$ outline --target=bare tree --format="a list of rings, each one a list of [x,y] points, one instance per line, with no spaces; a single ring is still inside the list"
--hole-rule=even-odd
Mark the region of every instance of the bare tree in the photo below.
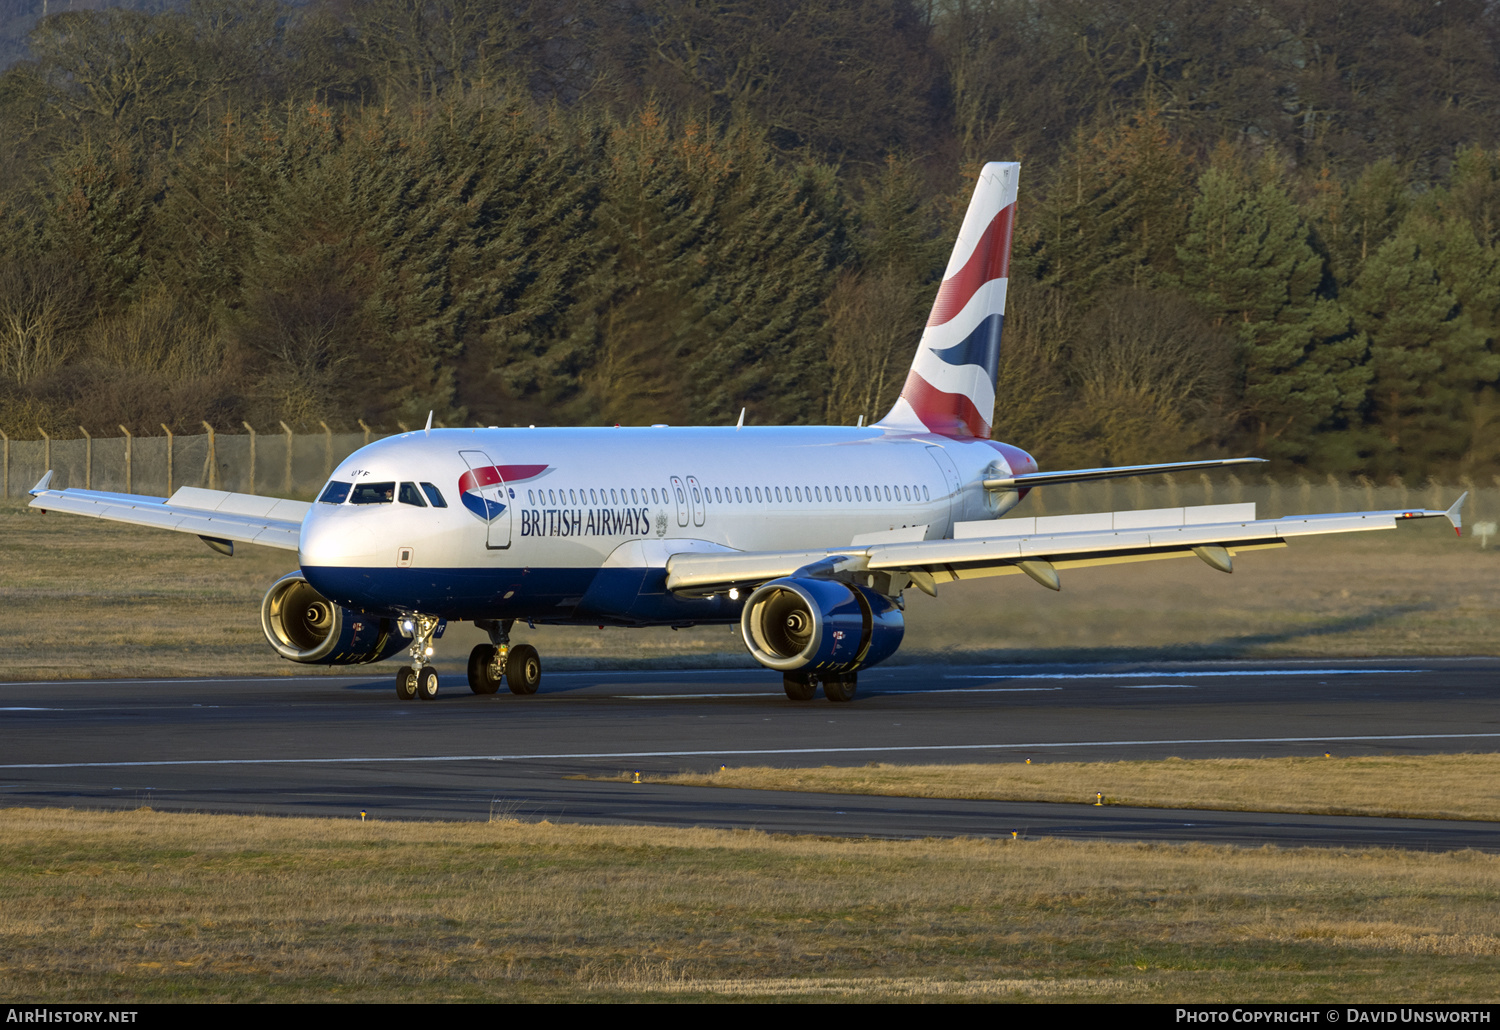
[[[0,260],[0,374],[23,386],[63,364],[73,352],[76,344],[76,332],[82,320],[79,301],[67,278],[54,262],[28,263],[16,255]]]
[[[862,414],[868,423],[883,416],[898,395],[907,370],[907,363],[921,333],[921,318],[913,318],[913,294],[917,287],[895,267],[879,271],[846,274],[836,283],[827,303],[830,343],[828,361],[832,375],[828,397],[827,417],[830,424],[852,423]]]

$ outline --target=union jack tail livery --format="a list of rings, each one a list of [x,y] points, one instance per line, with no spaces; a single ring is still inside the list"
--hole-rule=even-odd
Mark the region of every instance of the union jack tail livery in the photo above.
[[[1020,165],[1016,163],[988,163],[983,168],[904,387],[892,410],[880,422],[881,427],[935,432],[952,437],[989,437],[995,402],[995,388],[1008,279],[1008,267]]]

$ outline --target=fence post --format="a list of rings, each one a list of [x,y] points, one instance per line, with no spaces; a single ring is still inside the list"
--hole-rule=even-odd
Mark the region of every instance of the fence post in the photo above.
[[[325,480],[331,475],[333,468],[333,456],[332,437],[331,430],[325,421],[320,421],[320,425],[323,427],[325,435]]]
[[[133,493],[132,467],[133,447],[133,437],[131,433],[122,423],[119,427],[125,437],[125,452],[126,494]]]
[[[86,440],[85,489],[92,489],[91,482],[92,456],[92,438],[88,431],[84,426],[80,425],[79,427]]]
[[[249,494],[255,494],[256,442],[256,432],[248,422],[242,422],[249,435]]]
[[[45,441],[44,456],[44,471],[52,471],[51,454],[51,438],[43,428],[38,425],[38,429]]]
[[[364,432],[364,445],[368,446],[370,442],[371,430],[369,426],[361,418],[357,422]]]
[[[285,478],[284,489],[285,493],[290,494],[292,490],[292,471],[293,437],[291,428],[283,421],[278,421],[284,431],[286,443],[285,470]]]
[[[162,422],[161,425],[167,437],[167,495],[169,499],[173,493],[173,477],[174,439],[172,431]]]
[[[1210,505],[1214,504],[1214,488],[1213,483],[1210,477],[1207,473],[1200,473],[1200,479],[1202,484],[1204,497],[1204,505]]]
[[[206,421],[201,422],[208,433],[208,443],[206,459],[209,474],[208,479],[210,489],[217,489],[217,469],[215,433],[213,427]]]
[[[3,488],[0,488],[0,496],[9,497],[10,446],[10,438],[0,429],[0,438],[3,438]]]

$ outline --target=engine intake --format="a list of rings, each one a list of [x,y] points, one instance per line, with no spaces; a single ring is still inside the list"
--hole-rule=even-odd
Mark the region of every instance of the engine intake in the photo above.
[[[787,578],[767,583],[754,592],[744,606],[741,621],[742,635],[753,657],[766,667],[779,671],[851,672],[878,663],[897,651],[904,634],[904,618],[891,600],[875,592],[832,580]]]
[[[399,633],[394,620],[360,614],[333,604],[316,591],[299,571],[285,575],[268,590],[262,602],[261,621],[266,638],[282,657],[303,664],[343,665],[367,664],[387,659],[409,645],[409,640]]]

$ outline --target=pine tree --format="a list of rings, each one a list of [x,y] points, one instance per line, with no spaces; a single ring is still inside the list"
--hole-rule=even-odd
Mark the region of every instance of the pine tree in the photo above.
[[[1481,388],[1500,380],[1500,356],[1492,353],[1486,334],[1475,326],[1454,291],[1439,273],[1439,265],[1449,266],[1460,289],[1472,288],[1458,272],[1465,267],[1464,256],[1479,253],[1478,245],[1453,247],[1447,236],[1454,228],[1415,213],[1367,261],[1350,297],[1357,327],[1370,339],[1372,447],[1376,470],[1422,478],[1458,461],[1468,448],[1474,402]]]
[[[1201,177],[1186,236],[1178,250],[1184,289],[1195,298],[1216,325],[1233,327],[1239,336],[1243,382],[1242,409],[1258,448],[1276,457],[1307,458],[1315,449],[1314,432],[1354,415],[1362,403],[1369,373],[1363,364],[1366,340],[1351,328],[1350,316],[1338,302],[1321,295],[1325,264],[1309,243],[1309,231],[1286,192],[1274,181],[1257,188],[1214,166]]]

